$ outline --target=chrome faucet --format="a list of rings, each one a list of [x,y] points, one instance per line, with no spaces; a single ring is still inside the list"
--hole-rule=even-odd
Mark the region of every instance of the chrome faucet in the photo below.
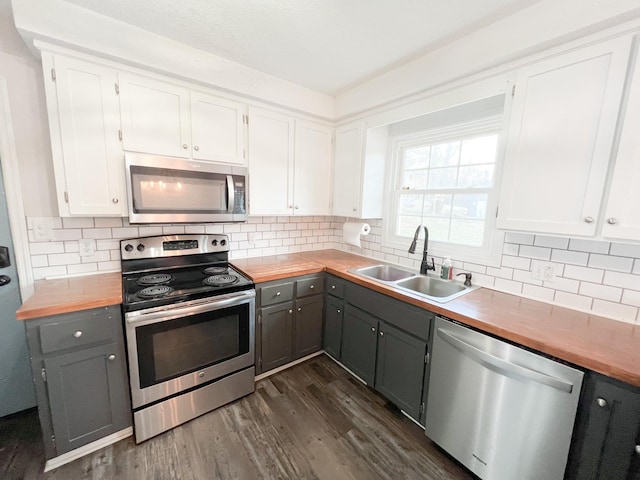
[[[412,254],[416,252],[415,251],[421,227],[424,228],[425,236],[423,251],[423,256],[420,267],[420,274],[427,274],[428,270],[436,270],[433,256],[431,264],[429,264],[427,258],[428,238],[429,236],[427,226],[419,225],[416,230],[414,236],[413,240],[409,248],[408,252]]]

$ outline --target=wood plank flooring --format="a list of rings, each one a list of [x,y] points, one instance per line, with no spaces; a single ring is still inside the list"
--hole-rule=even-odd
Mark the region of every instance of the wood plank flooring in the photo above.
[[[255,393],[138,445],[129,438],[45,474],[42,442],[36,411],[22,413],[0,420],[0,479],[110,479],[114,480],[145,479],[161,480],[168,479],[302,479],[335,480],[386,479],[470,479],[475,478],[426,438],[422,430],[405,417],[378,394],[360,383],[326,356],[323,355],[257,382]]]

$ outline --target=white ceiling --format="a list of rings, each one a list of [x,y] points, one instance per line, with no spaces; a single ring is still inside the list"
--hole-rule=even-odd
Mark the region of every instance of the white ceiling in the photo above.
[[[65,0],[68,2],[208,52],[215,55],[329,95],[336,95],[439,47],[535,3],[540,0],[180,0]]]

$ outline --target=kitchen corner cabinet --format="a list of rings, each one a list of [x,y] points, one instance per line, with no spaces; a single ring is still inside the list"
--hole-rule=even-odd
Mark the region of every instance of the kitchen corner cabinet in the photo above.
[[[426,398],[422,393],[426,390],[425,376],[428,372],[428,345],[434,314],[354,284],[344,283],[344,314],[342,324],[341,361],[345,366],[369,385],[373,387],[417,421],[422,421]]]
[[[63,217],[74,216],[126,216],[126,201],[123,152],[119,137],[120,125],[120,110],[117,93],[117,72],[109,68],[78,59],[43,51],[42,56],[47,104],[59,214]]]
[[[602,236],[609,238],[628,240],[640,240],[640,188],[640,137],[638,133],[640,129],[640,52],[636,56],[635,68],[632,76],[625,114],[622,120],[622,129],[609,193],[602,226]]]
[[[388,135],[386,127],[366,129],[364,122],[358,121],[337,127],[335,134],[334,167],[333,182],[334,187],[333,196],[333,214],[346,217],[365,218],[382,218],[383,208],[384,177]]]
[[[127,73],[120,73],[119,78],[123,142],[124,149],[130,151],[236,164],[244,164],[244,126],[243,121],[246,107],[241,104],[163,81],[156,80]]]
[[[27,321],[26,328],[40,421],[43,432],[46,458],[50,459],[124,429],[132,425],[121,313],[119,305],[65,314],[44,317]]]
[[[326,294],[325,301],[325,315],[323,329],[323,350],[338,361],[341,357],[341,349],[342,329],[344,306],[343,299],[344,281],[341,279],[332,275],[327,275],[325,284],[326,286],[325,290]]]
[[[258,320],[256,338],[256,373],[260,374],[321,350],[323,315],[323,292],[324,280],[322,275],[311,275],[264,283],[257,285],[257,316]]]
[[[640,389],[589,371],[586,376],[580,401],[566,475],[568,480],[625,480],[640,479]]]
[[[331,128],[321,124],[299,120],[289,116],[267,110],[252,108],[249,112],[248,138],[249,154],[249,211],[251,215],[330,215],[331,191],[331,160],[332,132]]]
[[[504,168],[497,224],[499,228],[558,234],[594,236],[600,219],[599,214],[628,64],[632,38],[621,37],[551,57],[533,64],[520,70],[517,75],[505,153]]]

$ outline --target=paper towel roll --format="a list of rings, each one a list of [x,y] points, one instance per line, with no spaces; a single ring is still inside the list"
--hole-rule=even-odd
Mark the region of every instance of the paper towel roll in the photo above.
[[[359,247],[361,247],[360,238],[361,235],[367,235],[370,233],[371,229],[370,225],[366,223],[362,222],[346,222],[343,226],[343,236],[345,243]]]

